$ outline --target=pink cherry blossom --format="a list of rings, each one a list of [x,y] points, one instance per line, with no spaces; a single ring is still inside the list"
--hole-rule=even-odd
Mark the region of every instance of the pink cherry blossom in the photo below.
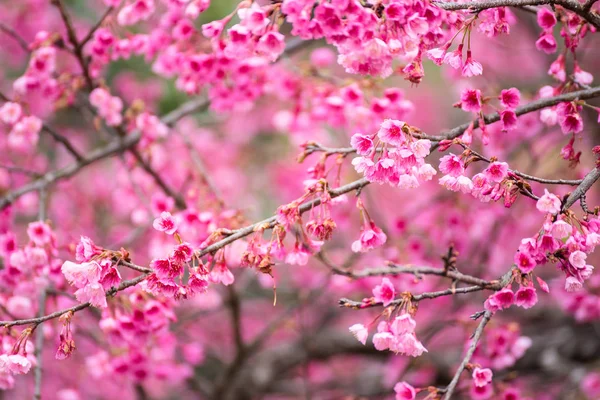
[[[508,164],[503,162],[496,162],[491,163],[484,172],[486,178],[492,181],[496,182],[500,182],[507,176],[508,172]]]
[[[396,394],[395,396],[395,400],[415,400],[416,396],[416,390],[409,384],[405,382],[399,382],[394,385],[394,390]]]
[[[463,161],[457,156],[451,153],[445,156],[440,159],[440,165],[439,167],[440,171],[453,177],[458,177],[463,175],[465,170]]]
[[[561,207],[561,202],[559,198],[545,189],[544,195],[540,197],[536,204],[536,207],[539,211],[547,213],[555,214],[559,212]]]
[[[485,302],[485,306],[486,310],[494,312],[500,310],[508,308],[513,305],[515,300],[515,296],[511,289],[505,288],[490,296]]]
[[[41,221],[37,221],[29,224],[27,231],[27,233],[31,241],[35,243],[36,245],[41,246],[48,244],[52,241],[52,231],[50,227],[45,223]]]
[[[482,101],[481,92],[477,89],[465,89],[461,94],[461,108],[466,111],[477,113],[481,111],[482,107]]]
[[[520,102],[521,95],[519,90],[513,87],[514,88],[506,89],[502,90],[499,97],[501,103],[505,108],[514,110],[518,106]]]
[[[6,102],[0,109],[0,120],[5,123],[10,125],[14,125],[19,120],[22,115],[22,107],[18,103],[10,102]]]
[[[472,375],[475,386],[481,387],[487,385],[492,381],[493,373],[489,368],[478,368],[478,367],[473,369]]]
[[[373,149],[374,145],[371,137],[357,133],[352,136],[351,141],[351,146],[357,150],[357,154],[362,155],[369,155]]]
[[[360,342],[365,346],[366,342],[369,333],[367,328],[362,324],[353,324],[349,329],[353,336]]]
[[[515,294],[515,305],[528,309],[532,307],[536,304],[538,300],[537,295],[535,289],[531,286],[522,286]]]
[[[377,286],[373,289],[373,294],[376,301],[383,303],[384,306],[388,306],[395,298],[395,290],[393,285],[391,281],[387,278],[383,278],[381,284]]]
[[[405,122],[396,120],[391,120],[387,119],[382,123],[381,127],[378,132],[379,139],[386,143],[396,146],[401,146],[405,141],[405,136],[402,130],[405,126]]]
[[[373,249],[381,246],[385,243],[387,239],[387,235],[378,227],[373,223],[371,223],[370,226],[362,228],[361,233],[359,239],[352,243],[352,252],[366,252]]]
[[[466,77],[471,77],[481,75],[483,71],[482,65],[478,62],[472,59],[471,51],[468,49],[465,62],[462,68],[462,75]]]
[[[551,30],[557,22],[557,20],[554,12],[544,7],[539,7],[537,13],[537,21],[539,26],[545,30]]]
[[[165,211],[160,214],[160,216],[155,219],[153,223],[153,227],[158,231],[164,232],[169,235],[173,235],[177,230],[177,225],[175,221],[170,213]]]

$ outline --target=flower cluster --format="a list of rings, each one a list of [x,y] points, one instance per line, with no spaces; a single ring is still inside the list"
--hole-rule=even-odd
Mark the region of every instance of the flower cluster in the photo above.
[[[39,139],[39,133],[42,127],[42,122],[38,117],[31,115],[26,116],[20,104],[15,102],[6,102],[0,109],[0,120],[10,128],[10,131],[7,138],[7,145],[13,150],[21,152],[26,152],[34,149]]]
[[[198,293],[202,293],[207,290],[209,282],[209,272],[202,262],[195,256],[193,246],[189,243],[181,241],[180,236],[176,233],[177,229],[177,225],[170,213],[164,210],[159,217],[154,220],[153,225],[154,229],[165,233],[169,235],[174,235],[179,242],[172,250],[167,258],[159,258],[151,261],[150,266],[153,272],[146,278],[146,286],[148,291],[155,294],[177,299],[190,297]],[[220,263],[216,263],[213,270],[215,274],[220,274],[222,267]],[[184,274],[186,271],[186,266],[188,275],[187,284],[184,283]]]
[[[112,126],[117,126],[121,124],[123,119],[122,115],[123,103],[119,96],[111,96],[107,90],[103,88],[95,88],[90,94],[89,98],[91,105],[95,107],[100,117],[105,120],[107,125]]]
[[[406,312],[394,318],[392,322],[382,321],[377,325],[377,330],[372,339],[374,345],[377,350],[382,351],[389,350],[395,353],[415,357],[419,356],[424,352],[428,352],[422,344],[415,336],[416,321]],[[355,324],[349,328],[351,333],[362,343],[365,344],[368,336],[368,328],[361,324]]]
[[[488,365],[495,370],[505,369],[511,366],[524,355],[527,350],[531,347],[532,341],[529,337],[522,336],[518,324],[510,323],[511,324],[494,326],[486,328],[486,334],[481,343],[477,347],[473,357],[473,362],[483,365]]]
[[[560,216],[555,219],[551,216],[560,211],[560,200],[551,194],[547,193],[538,201],[538,209],[547,213],[548,216],[541,230],[533,237],[523,239],[514,258],[515,263],[522,273],[527,274],[532,272],[536,266],[550,262],[557,263],[560,269],[565,275],[565,290],[570,291],[576,291],[582,288],[583,282],[590,278],[594,269],[592,265],[587,264],[587,254],[591,253],[600,243],[600,219],[596,217],[588,220],[578,220],[574,217]]]
[[[382,124],[378,132],[372,135],[366,135],[358,133],[352,136],[351,141],[352,146],[360,156],[351,161],[357,172],[363,174],[369,181],[381,184],[385,183],[402,188],[414,188],[419,186],[420,182],[430,180],[436,173],[435,169],[423,160],[430,154],[431,141],[424,139],[418,139],[413,136],[417,130],[402,121],[386,119]]]

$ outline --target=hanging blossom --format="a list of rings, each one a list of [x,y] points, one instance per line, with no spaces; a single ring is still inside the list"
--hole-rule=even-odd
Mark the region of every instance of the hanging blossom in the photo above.
[[[430,154],[431,141],[424,139],[418,139],[413,136],[418,131],[402,121],[386,119],[382,124],[377,134],[371,135],[355,134],[350,142],[360,156],[353,159],[352,162],[357,172],[363,174],[369,181],[381,184],[385,183],[402,188],[414,188],[419,186],[421,182],[431,180],[436,173],[435,169],[423,160]]]
[[[95,88],[90,94],[90,102],[97,110],[101,118],[105,120],[107,125],[112,126],[116,126],[120,125],[123,119],[121,114],[123,107],[122,99],[116,96],[111,96],[107,90],[102,88]]]
[[[532,273],[537,266],[550,262],[557,263],[559,268],[565,275],[565,290],[571,292],[580,290],[584,282],[592,276],[594,267],[587,263],[587,257],[600,243],[600,219],[596,217],[581,221],[574,216],[559,215],[554,221],[553,216],[560,212],[560,200],[555,196],[547,192],[539,201],[538,209],[548,215],[541,230],[533,237],[523,239],[514,258],[516,266],[525,274]]]
[[[397,354],[406,355],[416,357],[427,351],[420,341],[416,338],[415,329],[417,324],[407,312],[394,318],[392,322],[382,321],[378,324],[377,330],[372,339],[374,345],[377,350],[382,351],[389,350]],[[368,329],[361,324],[355,324],[350,329],[351,333],[364,345],[368,336]]]
[[[351,247],[353,252],[366,252],[383,245],[387,240],[387,236],[380,228],[376,226],[375,222],[372,220],[360,199],[357,199],[357,208],[359,208],[362,220],[361,232],[359,239],[353,242]]]
[[[31,115],[25,115],[22,107],[19,103],[13,102],[6,102],[0,109],[0,120],[10,129],[7,138],[7,145],[13,150],[21,152],[29,152],[33,150],[37,144],[39,139],[39,133],[42,128],[42,122],[38,117]]]

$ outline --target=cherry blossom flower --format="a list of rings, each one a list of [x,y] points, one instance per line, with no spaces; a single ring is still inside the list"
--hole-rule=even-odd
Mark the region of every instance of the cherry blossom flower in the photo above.
[[[557,21],[555,13],[548,9],[544,7],[539,7],[537,13],[537,22],[539,26],[545,30],[550,30],[556,25]]]
[[[489,368],[481,368],[477,367],[473,369],[472,375],[475,386],[481,387],[487,385],[492,381],[493,373]]]
[[[555,53],[557,48],[557,44],[553,35],[548,33],[541,36],[535,43],[537,49],[544,52],[544,53],[549,54]]]
[[[551,194],[546,188],[544,195],[540,197],[536,204],[536,207],[539,211],[547,213],[555,214],[559,212],[561,208],[561,202],[559,198],[553,194]]]
[[[177,230],[177,225],[171,214],[166,211],[161,213],[159,217],[154,220],[153,225],[154,229],[158,231],[165,232],[166,234],[173,235]]]
[[[570,276],[566,278],[565,285],[565,290],[568,292],[573,292],[581,290],[583,286],[581,281],[573,276]]]
[[[399,382],[394,385],[394,390],[396,394],[395,396],[395,400],[415,400],[416,396],[416,390],[409,384],[405,382]]]
[[[382,124],[378,132],[379,139],[386,143],[396,146],[401,146],[405,141],[405,136],[402,130],[406,124],[404,121],[400,121],[396,120],[386,119]]]
[[[533,307],[537,302],[538,298],[535,289],[531,286],[521,286],[515,295],[515,304],[526,309]]]
[[[451,153],[445,156],[440,159],[440,164],[439,169],[445,174],[447,174],[453,177],[458,177],[464,175],[464,164],[462,160],[457,156]]]
[[[482,102],[481,91],[477,89],[464,89],[461,94],[461,108],[465,111],[477,113],[481,112],[482,106]]]
[[[480,63],[472,59],[471,51],[468,49],[465,62],[462,68],[462,75],[466,77],[470,77],[477,76],[482,74],[483,69]]]
[[[351,146],[357,150],[357,154],[367,156],[372,152],[374,146],[371,137],[357,133],[352,136],[351,141]]]
[[[502,105],[507,109],[513,110],[519,105],[520,101],[520,94],[519,90],[513,87],[514,88],[506,89],[502,90],[499,98]]]
[[[36,245],[41,246],[51,243],[52,239],[52,231],[50,227],[45,223],[41,221],[29,223],[27,233],[31,241],[33,241]]]
[[[484,173],[487,179],[496,182],[500,182],[506,178],[508,171],[508,164],[503,162],[496,162],[491,163],[486,169]]]
[[[366,342],[369,333],[367,328],[362,324],[353,324],[349,329],[353,336],[360,342],[365,346]]]
[[[514,304],[515,298],[514,294],[510,288],[505,288],[490,296],[485,302],[485,306],[486,310],[490,311],[495,312],[499,310],[508,308]]]
[[[378,227],[372,221],[368,227],[363,226],[359,239],[352,243],[352,252],[366,252],[375,248],[381,246],[386,242],[387,238],[386,234]]]
[[[373,294],[376,301],[383,303],[384,307],[388,306],[395,298],[395,290],[393,285],[388,278],[383,278],[381,284],[377,286],[373,290]]]
[[[10,102],[6,102],[0,109],[0,120],[5,123],[10,125],[14,125],[19,120],[22,115],[22,107],[18,103]]]
[[[586,265],[586,261],[587,255],[583,252],[579,250],[572,252],[569,256],[569,262],[576,268],[580,269],[585,267]]]

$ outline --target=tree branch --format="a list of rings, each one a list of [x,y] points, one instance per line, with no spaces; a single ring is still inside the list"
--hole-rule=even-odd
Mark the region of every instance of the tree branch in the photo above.
[[[27,42],[24,38],[17,33],[11,28],[4,24],[5,23],[0,22],[0,31],[2,31],[6,34],[14,39],[24,51],[28,53],[30,52],[28,43]]]
[[[114,8],[115,7],[111,6],[106,9],[104,13],[98,21],[94,25],[89,31],[84,38],[80,41],[79,45],[82,49],[92,37],[95,32],[100,28],[105,20],[110,14],[114,9]]]
[[[476,285],[460,288],[456,288],[452,287],[441,291],[427,292],[415,295],[405,292],[410,296],[410,300],[416,302],[426,299],[431,299],[458,294],[465,294],[485,290],[498,291],[505,287],[509,282],[516,267],[514,266],[499,279],[489,282],[476,277],[471,276],[448,270],[448,274],[443,274],[443,270],[434,268],[424,267],[419,267],[415,268],[409,267],[394,271],[397,273],[415,273],[416,270],[421,270],[425,274],[430,274],[452,278],[455,277],[460,277],[463,282],[472,283]],[[338,303],[342,307],[357,309],[362,309],[383,306],[383,302],[378,302],[373,299],[365,301],[355,301],[345,298],[341,298]],[[402,297],[391,302],[389,306],[398,306],[404,302],[406,298]],[[387,272],[380,268],[377,272]]]
[[[466,366],[471,359],[484,330],[485,327],[493,315],[490,311],[486,311],[483,315],[483,317],[473,336],[473,338],[468,350],[465,356],[455,374],[452,380],[445,390],[444,400],[448,400],[452,398],[452,395],[459,381],[460,377]]]
[[[587,174],[582,181],[578,187],[570,194],[565,202],[562,207],[562,213],[568,209],[578,200],[584,196],[591,187],[600,177],[600,168],[596,167]]]

